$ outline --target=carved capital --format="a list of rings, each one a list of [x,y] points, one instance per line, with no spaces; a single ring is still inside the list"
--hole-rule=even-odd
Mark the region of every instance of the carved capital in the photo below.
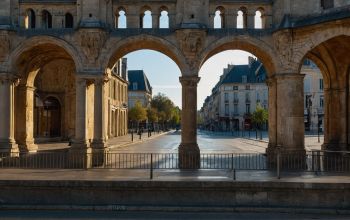
[[[274,45],[275,49],[278,53],[280,55],[283,68],[289,68],[293,67],[292,60],[293,62],[293,35],[291,31],[289,30],[283,30],[273,35],[274,39]]]
[[[85,55],[90,62],[95,62],[97,59],[100,53],[101,47],[102,49],[107,39],[107,35],[105,32],[99,31],[87,31],[85,30],[80,32],[79,38],[79,42]]]
[[[0,83],[2,84],[6,83],[10,83],[14,85],[14,86],[18,86],[20,82],[20,78],[19,77],[12,74],[6,73],[0,73]]]
[[[181,83],[183,87],[188,87],[192,88],[197,87],[198,84],[200,80],[200,77],[196,76],[184,76],[180,77],[180,83]]]
[[[178,30],[176,33],[177,39],[181,49],[187,60],[187,64],[189,65],[190,69],[190,70],[194,70],[198,68],[199,66],[199,55],[200,53],[203,49],[205,45],[206,31],[202,30],[192,30],[187,29],[183,30]]]

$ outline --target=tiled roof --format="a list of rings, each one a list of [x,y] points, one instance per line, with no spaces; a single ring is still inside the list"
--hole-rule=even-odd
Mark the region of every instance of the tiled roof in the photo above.
[[[152,93],[152,88],[146,75],[143,70],[129,70],[128,73],[129,84],[128,89],[130,91],[144,91],[150,93]],[[133,84],[136,83],[137,83],[137,90],[134,90],[133,88]]]

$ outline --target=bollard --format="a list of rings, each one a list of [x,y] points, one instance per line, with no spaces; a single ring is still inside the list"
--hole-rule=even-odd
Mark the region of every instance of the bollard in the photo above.
[[[153,177],[153,154],[151,154],[151,158],[150,169],[150,178],[152,181]]]
[[[256,129],[256,139],[258,139],[258,131]]]
[[[131,137],[132,143],[134,140],[134,136],[133,138],[134,134],[133,136],[133,129],[131,132]]]
[[[143,132],[139,131],[139,140],[143,139],[142,138],[142,133]]]

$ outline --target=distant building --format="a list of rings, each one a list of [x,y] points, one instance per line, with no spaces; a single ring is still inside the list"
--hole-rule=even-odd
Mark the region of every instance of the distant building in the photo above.
[[[220,79],[220,80],[212,90],[212,94],[206,99],[201,112],[204,122],[203,126],[207,129],[214,130],[233,130],[250,129],[252,126],[251,117],[251,113],[254,112],[258,104],[267,110],[268,104],[268,89],[265,82],[266,78],[266,70],[260,61],[252,57],[249,57],[249,64],[245,65],[228,65]]]
[[[323,131],[324,121],[324,86],[323,77],[318,67],[314,63],[309,60],[306,60],[303,65],[301,71],[302,74],[305,74],[304,83],[304,116],[305,130],[310,131],[317,132],[318,126]]]
[[[143,106],[144,107],[149,107],[151,102],[152,96],[152,88],[146,75],[143,70],[130,70],[132,71],[128,71],[129,84],[128,89],[128,105],[129,109],[134,107],[136,102],[139,101]]]
[[[128,97],[127,96],[128,77],[127,76],[127,59],[123,58],[123,59],[118,60],[111,72],[108,83],[108,122],[109,120],[108,127],[108,137],[115,137],[122,136],[127,134],[127,101]]]
[[[266,84],[266,71],[261,62],[249,56],[249,65],[228,65],[216,86],[212,90],[212,94],[205,99],[203,106],[199,112],[202,125],[205,129],[216,131],[235,130],[250,129],[252,125],[250,114],[255,111],[257,105],[260,104],[263,108],[268,109],[268,88]],[[316,132],[318,128],[323,129],[324,121],[324,91],[323,78],[321,72],[313,62],[306,60],[301,69],[301,74],[305,74],[304,83],[304,114],[305,130]]]

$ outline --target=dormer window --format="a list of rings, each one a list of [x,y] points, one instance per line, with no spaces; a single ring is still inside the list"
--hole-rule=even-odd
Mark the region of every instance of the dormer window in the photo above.
[[[138,84],[139,83],[135,82],[133,84],[133,89],[134,91],[138,90]]]

